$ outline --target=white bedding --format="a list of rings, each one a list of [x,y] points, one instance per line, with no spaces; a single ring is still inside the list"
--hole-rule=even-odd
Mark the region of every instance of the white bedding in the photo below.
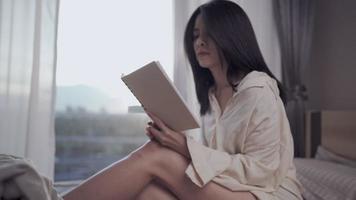
[[[356,200],[356,168],[331,162],[313,159],[295,158],[295,163],[297,170],[297,175],[304,188],[303,195],[306,200]]]

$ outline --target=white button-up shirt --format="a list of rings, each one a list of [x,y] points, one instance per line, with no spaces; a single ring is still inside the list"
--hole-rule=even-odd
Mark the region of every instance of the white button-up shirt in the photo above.
[[[277,84],[275,80],[269,77],[266,73],[254,71],[246,75],[237,86],[236,91],[228,102],[223,112],[221,110],[213,92],[210,92],[209,97],[211,108],[211,112],[202,117],[202,142],[199,142],[190,137],[187,137],[187,143],[191,158],[191,162],[186,171],[187,176],[197,185],[202,187],[210,181],[213,181],[233,191],[250,191],[261,199],[275,199],[276,194],[282,189],[290,192],[300,199],[300,185],[296,178],[296,173],[293,161],[293,141],[283,103],[280,98]]]

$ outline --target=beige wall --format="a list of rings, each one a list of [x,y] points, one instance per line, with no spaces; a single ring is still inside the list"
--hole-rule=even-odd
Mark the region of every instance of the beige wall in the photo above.
[[[311,58],[309,70],[305,75],[306,82],[308,87],[309,100],[307,104],[309,109],[352,109],[356,110],[356,1],[352,0],[341,0],[337,1],[327,0],[316,0],[315,22]]]

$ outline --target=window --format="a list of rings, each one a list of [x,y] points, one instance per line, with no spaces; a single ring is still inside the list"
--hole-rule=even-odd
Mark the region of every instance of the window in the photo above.
[[[147,140],[144,130],[149,118],[139,109],[139,103],[122,82],[120,78],[122,74],[128,73],[153,60],[159,60],[171,78],[173,73],[173,15],[172,0],[141,1],[137,0],[124,1],[108,0],[62,0],[60,7],[58,33],[57,84],[56,115],[55,122],[56,144],[55,181],[81,180],[86,178],[112,163],[124,157]]]

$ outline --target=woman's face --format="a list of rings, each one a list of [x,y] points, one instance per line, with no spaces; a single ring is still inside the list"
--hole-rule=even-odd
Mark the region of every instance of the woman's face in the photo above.
[[[206,31],[201,15],[198,15],[196,19],[193,33],[194,43],[194,48],[196,57],[199,63],[202,67],[209,68],[210,70],[216,67],[220,67],[221,69],[221,65],[217,47],[215,43],[210,37]]]

